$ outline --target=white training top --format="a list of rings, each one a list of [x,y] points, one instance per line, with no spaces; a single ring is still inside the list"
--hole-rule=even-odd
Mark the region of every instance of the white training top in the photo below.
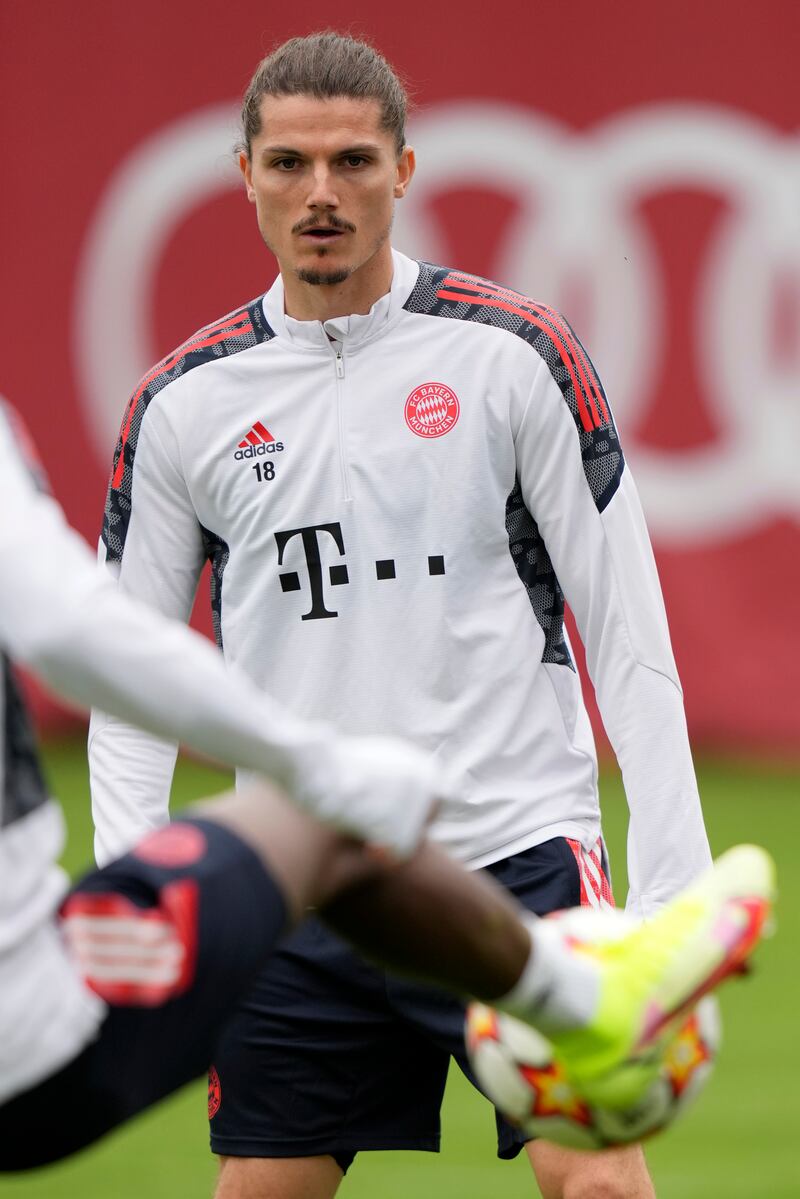
[[[68,957],[52,917],[67,887],[66,875],[56,864],[64,843],[60,808],[47,795],[27,714],[20,698],[10,656],[24,662],[64,695],[85,706],[100,702],[123,718],[158,729],[216,758],[277,778],[302,807],[346,830],[408,854],[418,842],[439,780],[432,761],[402,743],[343,740],[326,726],[309,724],[289,716],[242,675],[227,669],[216,648],[181,624],[167,620],[121,594],[97,565],[91,550],[67,524],[57,503],[43,491],[32,450],[12,411],[0,402],[0,558],[3,568],[0,609],[0,1102],[34,1085],[73,1058],[96,1033],[106,1006],[84,986]]]
[[[560,314],[493,283],[395,255],[392,288],[367,314],[315,323],[286,318],[280,278],[267,295],[203,329],[151,371],[134,393],[123,421],[108,495],[101,551],[124,591],[181,620],[188,618],[202,565],[210,559],[216,629],[226,657],[299,715],[330,719],[345,732],[398,734],[433,752],[447,768],[454,798],[442,805],[432,836],[468,864],[483,865],[560,834],[592,846],[599,833],[596,757],[563,620],[563,593],[576,616],[606,728],[621,765],[630,808],[630,907],[646,916],[710,861],[661,594],[641,508],[602,387],[582,346]],[[93,801],[101,853],[125,846],[142,828],[166,819],[174,749],[96,714],[89,739]]]

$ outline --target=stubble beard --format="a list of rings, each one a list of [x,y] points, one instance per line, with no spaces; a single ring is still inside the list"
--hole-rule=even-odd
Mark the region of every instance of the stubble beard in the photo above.
[[[315,286],[335,286],[343,283],[353,274],[353,267],[344,267],[326,272],[318,268],[302,268],[297,271],[297,278],[303,282]]]

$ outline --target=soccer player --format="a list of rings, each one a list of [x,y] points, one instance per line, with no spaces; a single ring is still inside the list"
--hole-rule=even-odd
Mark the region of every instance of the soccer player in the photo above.
[[[224,1020],[283,931],[312,904],[368,950],[464,992],[505,996],[504,1004],[551,1026],[555,999],[560,1026],[601,1028],[575,990],[610,993],[555,934],[524,925],[503,890],[465,873],[436,850],[423,845],[409,863],[400,861],[416,843],[430,803],[436,772],[423,754],[387,741],[334,741],[320,729],[286,719],[250,683],[230,677],[218,655],[202,640],[120,595],[98,576],[87,547],[66,526],[56,503],[38,489],[17,448],[10,411],[0,404],[0,543],[6,576],[0,598],[2,685],[0,820],[0,1170],[30,1169],[80,1148],[206,1069]],[[80,882],[54,915],[65,881],[55,863],[62,835],[59,809],[48,796],[7,651],[12,649],[70,697],[102,700],[112,710],[287,779],[296,807],[265,785],[205,804],[187,819],[149,834],[126,857]],[[398,861],[390,866],[354,840],[316,823],[303,808],[385,841]],[[594,1056],[594,1084],[608,1085],[608,1071],[597,1055],[625,1047],[607,1030],[579,1051],[583,1070]],[[677,959],[662,933],[661,964],[649,978],[650,995],[661,994]],[[703,952],[693,955],[701,984],[712,976]],[[627,1035],[633,1037],[645,1011],[642,992]],[[683,919],[684,941],[698,932],[697,921]],[[645,960],[636,948],[637,978]]]
[[[122,592],[186,619],[204,560],[211,560],[216,631],[226,657],[300,715],[330,719],[344,732],[402,735],[447,763],[454,798],[441,803],[431,837],[472,867],[484,867],[534,912],[612,901],[600,826],[595,750],[563,619],[565,596],[575,614],[602,716],[622,770],[630,811],[628,908],[649,918],[710,862],[664,609],[642,512],[605,392],[582,345],[562,315],[499,284],[408,258],[391,249],[392,209],[411,185],[416,161],[405,137],[406,94],[386,60],[362,42],[331,33],[290,40],[261,62],[245,95],[240,164],[262,237],[277,258],[280,275],[268,293],[202,329],[154,368],[137,387],[124,416],[110,480],[102,539],[103,555]],[[223,1159],[217,1199],[251,1196],[330,1199],[355,1153],[368,1148],[438,1148],[438,1110],[450,1053],[463,1064],[460,1005],[372,970],[329,932],[309,922],[273,960],[233,1023],[214,1060],[224,1096],[212,1119],[212,1147]],[[125,848],[143,829],[166,821],[175,749],[97,712],[89,736],[99,860]],[[639,1148],[588,1157],[538,1142],[526,1146],[544,1196],[653,1195]],[[501,1121],[497,1151],[506,1158],[520,1151],[521,1136]],[[303,1096],[302,1105],[286,1103],[286,1087]]]

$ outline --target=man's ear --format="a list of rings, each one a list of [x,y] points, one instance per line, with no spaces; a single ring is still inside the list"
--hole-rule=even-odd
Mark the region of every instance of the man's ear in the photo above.
[[[239,155],[239,166],[244,179],[247,197],[250,202],[254,204],[256,197],[252,182],[252,165],[250,159],[243,150]]]
[[[406,145],[403,150],[398,160],[396,171],[396,180],[394,188],[394,198],[403,198],[409,186],[416,167],[415,153],[412,147]]]

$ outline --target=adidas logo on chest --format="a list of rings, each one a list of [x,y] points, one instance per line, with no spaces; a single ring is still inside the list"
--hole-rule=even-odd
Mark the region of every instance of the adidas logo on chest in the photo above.
[[[257,457],[284,451],[284,442],[277,441],[261,421],[256,421],[240,442],[233,455],[236,460],[252,459]]]

